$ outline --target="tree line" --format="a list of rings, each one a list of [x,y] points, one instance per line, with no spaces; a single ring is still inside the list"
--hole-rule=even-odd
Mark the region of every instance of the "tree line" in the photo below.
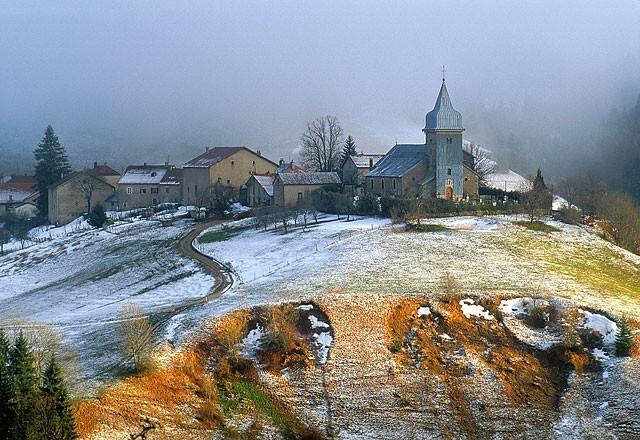
[[[51,355],[44,369],[40,375],[36,366],[36,359],[27,337],[21,331],[12,342],[0,328],[0,439],[23,440],[49,439],[54,440],[67,440],[76,438],[74,417],[66,385],[55,355]]]

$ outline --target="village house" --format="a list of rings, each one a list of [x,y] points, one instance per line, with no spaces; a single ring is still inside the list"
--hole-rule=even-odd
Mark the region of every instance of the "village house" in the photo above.
[[[0,180],[0,220],[8,213],[12,213],[21,218],[31,218],[37,216],[38,212],[36,202],[38,194],[37,189],[37,182],[35,178],[31,176],[23,176],[14,175],[10,176],[6,176]]]
[[[216,188],[221,186],[234,197],[238,197],[243,186],[252,174],[275,174],[279,165],[262,156],[259,150],[255,152],[245,147],[239,146],[237,147],[223,147],[207,148],[204,153],[184,164],[183,171],[184,175],[183,192],[183,199],[186,204],[207,205],[211,196],[216,193]]]
[[[108,166],[95,163],[93,167],[78,172],[74,172],[48,187],[48,219],[51,224],[65,224],[90,211],[92,207],[99,203],[106,207],[108,198],[114,194],[117,188],[116,183],[119,177],[119,173]]]
[[[141,165],[134,165],[128,166],[117,184],[117,201],[113,201],[122,209],[126,210],[150,207],[165,203],[180,203],[182,199],[182,180],[183,174],[181,169],[167,163],[163,165],[150,165],[145,163]]]
[[[427,113],[423,132],[425,136],[425,144],[396,144],[365,176],[365,193],[374,196],[423,197],[434,197],[455,200],[478,198],[479,178],[473,169],[474,157],[463,149],[463,134],[462,115],[453,108],[444,79],[433,110]]]
[[[274,195],[273,191],[276,174],[253,174],[246,183],[246,189],[247,193],[246,200],[246,204],[252,207],[269,206],[273,205],[274,201],[273,199]]]
[[[343,187],[345,192],[354,195],[359,195],[363,193],[363,187],[365,183],[365,175],[374,168],[374,166],[385,156],[382,154],[373,154],[361,153],[350,156],[346,159],[342,166],[342,177]]]
[[[278,173],[273,184],[273,193],[274,205],[283,208],[290,208],[298,206],[302,203],[309,197],[309,193],[315,190],[323,188],[330,189],[336,189],[341,185],[341,180],[336,172],[307,172],[303,173]]]

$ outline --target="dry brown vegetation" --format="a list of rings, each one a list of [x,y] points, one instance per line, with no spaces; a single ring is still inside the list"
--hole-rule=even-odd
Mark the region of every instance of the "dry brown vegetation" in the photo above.
[[[227,426],[226,419],[240,413],[254,419],[249,431],[259,431],[262,424],[270,424],[292,438],[316,438],[316,434],[292,415],[285,405],[257,384],[254,365],[249,361],[238,356],[237,345],[246,335],[252,318],[247,310],[242,310],[221,317],[207,337],[181,351],[165,366],[138,376],[128,377],[119,384],[105,390],[97,399],[80,402],[76,408],[77,430],[80,438],[91,438],[93,434],[115,431],[124,434],[122,438],[135,431],[142,421],[148,418],[159,426],[154,432],[154,438],[173,438],[177,435],[183,435],[193,438],[194,433],[204,434],[209,431],[222,431],[227,438],[246,438],[245,434]],[[289,325],[285,309],[266,315],[271,319],[286,319],[281,323],[271,325],[281,330]]]
[[[586,340],[583,334],[568,335],[565,346],[546,351],[539,350],[521,343],[506,327],[500,324],[501,315],[498,310],[499,298],[486,299],[475,301],[491,313],[497,320],[469,319],[463,315],[459,304],[460,296],[447,295],[439,301],[432,300],[428,302],[431,312],[429,316],[417,317],[417,309],[426,302],[412,298],[399,301],[389,312],[386,318],[387,345],[394,355],[397,362],[405,366],[424,369],[440,377],[442,383],[446,384],[452,413],[467,435],[475,438],[479,433],[462,385],[466,371],[466,363],[459,364],[453,355],[455,350],[463,348],[467,355],[471,354],[493,372],[500,383],[509,402],[514,406],[526,405],[543,410],[555,410],[566,384],[568,373],[573,369],[580,373],[594,365],[592,357],[581,349]],[[445,341],[441,337],[444,333],[453,338],[454,342]],[[568,321],[575,320],[577,311],[566,316]]]

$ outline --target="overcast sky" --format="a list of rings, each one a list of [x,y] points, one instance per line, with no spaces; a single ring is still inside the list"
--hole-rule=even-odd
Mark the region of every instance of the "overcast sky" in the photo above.
[[[306,121],[323,114],[336,114],[364,151],[386,151],[395,142],[421,142],[425,113],[432,108],[440,85],[443,63],[453,104],[463,113],[467,138],[501,149],[497,130],[522,139],[558,139],[561,144],[578,131],[585,131],[615,107],[623,108],[634,103],[640,92],[640,1],[519,1],[358,2],[142,1],[33,1],[0,1],[0,151],[6,158],[30,153],[48,123],[52,124],[78,167],[98,159],[122,164],[138,161],[183,161],[207,145],[245,144],[276,158],[291,155]]]

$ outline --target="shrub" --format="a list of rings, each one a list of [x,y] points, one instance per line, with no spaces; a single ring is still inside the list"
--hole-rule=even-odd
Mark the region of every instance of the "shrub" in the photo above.
[[[557,220],[567,224],[575,225],[581,223],[582,218],[580,212],[576,209],[563,206],[554,216]]]
[[[615,348],[616,346],[616,354],[619,356],[628,356],[630,353],[633,346],[633,336],[630,330],[627,320],[623,316],[620,320],[618,327],[618,331],[616,335]]]
[[[105,224],[107,220],[107,216],[104,209],[103,205],[98,203],[92,209],[88,216],[87,220],[90,225],[95,227],[100,228]]]
[[[123,307],[119,315],[121,321],[119,327],[122,339],[122,351],[126,359],[132,361],[135,371],[140,373],[151,368],[151,354],[153,346],[152,337],[152,328],[148,317],[142,308],[132,303],[129,303]]]
[[[364,215],[379,215],[379,206],[376,198],[372,196],[366,195],[364,196],[359,196],[358,201],[357,199],[355,210],[357,214]]]

